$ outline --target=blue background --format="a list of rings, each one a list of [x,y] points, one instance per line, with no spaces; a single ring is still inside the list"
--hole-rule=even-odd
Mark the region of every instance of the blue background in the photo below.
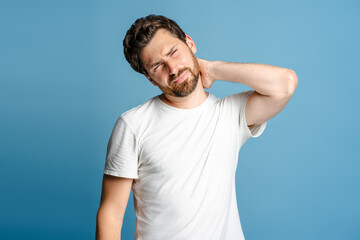
[[[93,239],[101,189],[101,184],[107,143],[117,117],[123,112],[144,102],[160,92],[141,75],[133,71],[123,56],[122,40],[128,28],[138,18],[152,13],[165,15],[175,20],[196,43],[198,50],[196,56],[210,60],[263,63],[293,69],[297,74],[299,82],[296,92],[284,110],[268,122],[267,128],[261,137],[249,140],[242,149],[236,176],[237,197],[244,235],[248,239],[360,239],[359,146],[359,85],[360,1],[312,1],[308,0],[286,1],[168,1],[15,1],[0,2],[0,101],[1,107],[0,178],[0,239]],[[250,89],[242,84],[219,81],[214,84],[210,92],[220,97]],[[134,239],[135,218],[131,194],[124,221],[122,239]]]

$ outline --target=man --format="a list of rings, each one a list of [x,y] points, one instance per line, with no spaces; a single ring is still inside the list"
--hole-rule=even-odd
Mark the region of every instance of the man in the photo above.
[[[232,63],[217,61],[208,61],[195,58],[196,46],[190,36],[186,35],[174,21],[162,16],[149,15],[136,21],[128,31],[123,43],[125,56],[134,70],[145,75],[150,82],[161,89],[162,94],[151,99],[145,103],[122,114],[117,121],[109,141],[103,180],[101,201],[97,216],[97,231],[96,235],[98,239],[119,239],[124,215],[131,189],[134,194],[134,205],[137,219],[136,224],[135,239],[244,239],[237,207],[235,187],[235,175],[239,150],[248,138],[261,136],[268,120],[280,112],[288,102],[297,87],[297,76],[293,70],[262,64]],[[213,82],[218,79],[242,83],[254,89],[220,99],[204,90],[210,88]]]

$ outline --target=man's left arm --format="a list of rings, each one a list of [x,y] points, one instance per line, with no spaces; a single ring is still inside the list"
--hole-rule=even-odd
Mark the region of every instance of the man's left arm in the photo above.
[[[204,88],[210,88],[212,84],[215,80],[222,80],[236,82],[244,84],[255,90],[255,91],[248,99],[246,107],[246,119],[247,123],[250,128],[254,126],[259,125],[278,114],[286,105],[296,89],[298,81],[296,73],[293,70],[270,65],[254,63],[235,63],[219,61],[207,61],[202,59],[198,59],[203,84]]]

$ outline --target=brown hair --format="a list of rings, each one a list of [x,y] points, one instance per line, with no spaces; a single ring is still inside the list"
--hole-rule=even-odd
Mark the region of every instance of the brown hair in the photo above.
[[[169,31],[169,33],[186,43],[186,38],[185,34],[175,21],[167,18],[167,17],[159,15],[152,15],[154,14],[141,18],[140,18],[135,21],[127,32],[125,37],[123,41],[124,53],[125,57],[130,64],[133,69],[138,72],[143,74],[147,74],[142,62],[140,54],[142,50],[151,40],[157,31],[157,30],[162,29]]]

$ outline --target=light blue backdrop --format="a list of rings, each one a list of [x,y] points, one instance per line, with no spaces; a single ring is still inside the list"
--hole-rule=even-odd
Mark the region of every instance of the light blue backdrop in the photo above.
[[[194,39],[198,49],[196,56],[211,60],[264,63],[293,69],[298,74],[299,84],[293,98],[282,112],[268,122],[267,128],[260,138],[249,140],[242,149],[236,176],[237,197],[244,234],[247,239],[360,239],[359,148],[359,103],[360,5],[358,0],[316,1],[305,0],[289,1],[164,1],[9,1],[0,2],[0,99],[1,109],[0,224],[0,239],[93,239],[107,143],[117,117],[125,111],[142,103],[160,92],[142,76],[131,69],[122,54],[122,40],[126,31],[137,18],[153,13],[165,15],[175,20]],[[250,89],[244,85],[217,81],[210,91],[220,97]],[[134,239],[135,219],[131,194],[125,217],[121,239]]]

